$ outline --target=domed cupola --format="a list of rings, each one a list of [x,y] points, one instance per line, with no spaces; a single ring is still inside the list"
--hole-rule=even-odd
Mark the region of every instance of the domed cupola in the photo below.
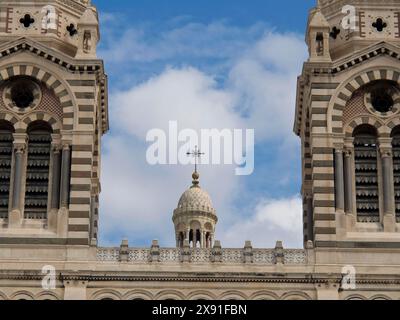
[[[173,214],[173,220],[175,227],[177,247],[183,247],[184,240],[188,240],[191,247],[211,248],[214,240],[215,226],[218,220],[215,209],[213,207],[211,199],[208,193],[199,186],[199,175],[197,171],[195,171],[192,176],[193,179],[191,187],[183,193]]]

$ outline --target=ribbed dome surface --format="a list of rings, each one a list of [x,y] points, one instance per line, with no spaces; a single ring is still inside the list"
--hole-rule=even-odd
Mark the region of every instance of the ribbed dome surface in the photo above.
[[[199,187],[197,186],[193,186],[184,192],[181,197],[178,204],[178,209],[188,208],[200,210],[205,211],[214,211],[211,199],[208,193]]]

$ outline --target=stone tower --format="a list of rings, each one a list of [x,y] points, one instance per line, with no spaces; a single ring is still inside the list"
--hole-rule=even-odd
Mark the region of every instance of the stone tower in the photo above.
[[[316,247],[353,248],[400,248],[400,76],[400,0],[356,0],[352,1],[338,0],[319,0],[317,8],[312,10],[309,17],[306,39],[309,50],[309,59],[304,65],[302,74],[298,80],[296,114],[294,131],[302,140],[303,178],[302,192],[304,203],[304,241],[312,240]]]
[[[100,141],[102,134],[108,130],[107,100],[107,81],[102,62],[96,58],[96,46],[99,39],[98,19],[96,10],[88,0],[55,0],[31,1],[1,0],[0,6],[0,244],[56,244],[81,245],[96,244],[97,234],[100,155]]]
[[[195,171],[192,176],[193,179],[191,187],[182,194],[177,207],[174,211],[173,216],[173,222],[175,227],[176,239],[176,243],[177,247],[183,247],[185,243],[194,248],[198,247],[203,248],[211,248],[215,239],[215,227],[218,220],[215,209],[213,207],[209,194],[200,187],[199,182],[199,175],[197,171]]]

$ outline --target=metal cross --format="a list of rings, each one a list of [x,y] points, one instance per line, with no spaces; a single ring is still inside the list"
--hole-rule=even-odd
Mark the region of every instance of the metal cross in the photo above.
[[[195,146],[195,147],[194,151],[190,152],[187,152],[188,157],[189,156],[193,156],[195,159],[195,172],[197,172],[198,160],[199,159],[200,159],[202,155],[204,155],[204,153],[202,153],[198,147],[199,146]]]

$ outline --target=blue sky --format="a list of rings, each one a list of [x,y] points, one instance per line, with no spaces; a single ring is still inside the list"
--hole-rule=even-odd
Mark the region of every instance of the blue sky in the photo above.
[[[224,247],[242,246],[245,240],[252,240],[255,247],[273,247],[276,240],[283,240],[287,246],[296,247],[302,246],[300,184],[300,141],[292,132],[296,76],[300,73],[302,63],[307,57],[304,34],[308,11],[314,4],[314,0],[293,0],[284,2],[260,0],[243,1],[235,0],[170,1],[162,0],[107,1],[97,0],[95,4],[100,12],[102,38],[98,48],[98,56],[104,59],[109,79],[109,108],[111,131],[103,138],[102,187],[100,216],[100,243],[104,245],[118,245],[123,237],[128,238],[131,246],[148,246],[152,239],[159,239],[162,246],[174,246],[172,212],[184,190],[190,186],[192,166],[150,166],[146,160],[146,133],[153,128],[166,129],[170,120],[177,120],[180,128],[192,128],[196,130],[211,128],[255,128],[255,169],[253,175],[242,177],[235,176],[232,166],[200,166],[201,184],[210,194],[219,218],[216,238],[221,240]]]

